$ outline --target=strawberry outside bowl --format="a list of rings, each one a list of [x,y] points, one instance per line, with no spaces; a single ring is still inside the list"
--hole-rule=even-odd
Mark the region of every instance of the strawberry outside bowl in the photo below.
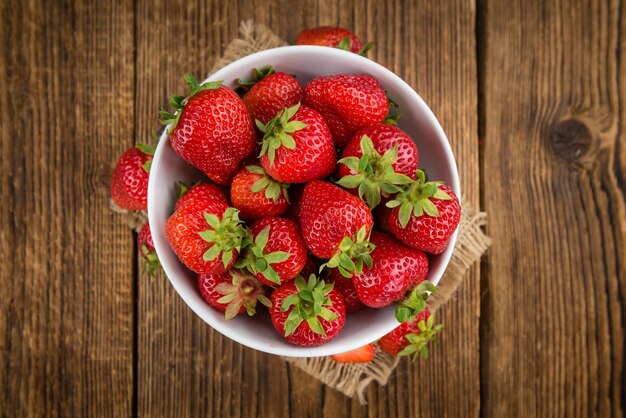
[[[256,316],[250,318],[245,314],[230,320],[224,320],[224,314],[213,309],[204,301],[197,286],[196,274],[186,268],[179,260],[168,244],[165,233],[165,223],[173,211],[177,194],[177,183],[181,181],[190,184],[205,177],[201,172],[180,158],[172,148],[166,130],[161,137],[152,164],[148,192],[148,215],[156,251],[165,273],[180,296],[199,317],[220,333],[250,348],[277,355],[296,357],[310,357],[325,356],[349,351],[378,339],[399,325],[395,317],[393,305],[383,309],[366,309],[348,315],[343,331],[334,339],[321,346],[313,347],[299,347],[286,342],[273,327],[266,309],[259,308]],[[460,196],[458,172],[453,154],[445,133],[431,110],[415,91],[399,77],[378,63],[358,55],[338,49],[316,46],[287,46],[254,53],[223,67],[206,80],[223,80],[225,85],[235,87],[237,78],[250,79],[254,69],[272,65],[278,70],[295,75],[303,86],[315,77],[342,73],[349,74],[367,74],[375,78],[399,106],[399,112],[403,115],[397,124],[411,136],[417,145],[420,155],[420,167],[426,170],[429,178],[443,181]],[[431,257],[428,279],[436,286],[449,262],[457,237],[458,231],[453,235],[445,252]]]

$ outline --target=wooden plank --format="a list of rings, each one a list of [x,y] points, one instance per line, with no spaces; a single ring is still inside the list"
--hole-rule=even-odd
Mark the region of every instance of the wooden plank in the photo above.
[[[472,271],[455,302],[441,311],[440,318],[449,328],[441,348],[435,348],[429,362],[413,364],[404,363],[388,387],[370,389],[368,406],[364,407],[281,362],[278,358],[243,348],[211,330],[186,307],[164,277],[141,280],[139,284],[138,410],[140,416],[323,416],[411,416],[447,415],[454,416],[477,416],[479,406],[478,355],[479,275]],[[280,36],[292,42],[301,28],[329,24],[351,27],[364,38],[377,40],[378,45],[373,57],[407,79],[432,106],[450,137],[462,171],[464,198],[478,203],[478,159],[476,95],[476,76],[473,4],[457,5],[451,1],[424,7],[410,3],[311,1],[242,1],[224,4],[220,2],[140,2],[137,9],[137,72],[136,121],[138,132],[146,135],[157,123],[156,110],[167,103],[167,95],[183,89],[181,74],[187,70],[203,77],[212,65],[212,55],[234,37],[240,20],[252,18],[271,27]]]
[[[289,378],[286,367],[280,359],[245,348],[213,331],[186,306],[163,275],[153,279],[141,278],[138,288],[138,415],[154,417],[189,416],[226,416],[230,417],[253,416],[287,416]],[[200,78],[207,75],[216,57],[237,34],[240,20],[252,18],[265,12],[252,2],[228,2],[210,1],[194,3],[179,1],[144,2],[137,5],[137,88],[135,101],[137,130],[139,134],[147,138],[152,129],[158,128],[157,109],[167,106],[167,97],[185,89],[182,74],[189,71]]]
[[[484,202],[490,217],[489,232],[496,243],[491,251],[485,277],[486,302],[481,319],[485,325],[482,337],[483,409],[485,416],[606,417],[624,415],[624,334],[626,270],[626,219],[624,205],[624,115],[619,93],[624,94],[623,57],[618,46],[624,47],[624,7],[618,0],[601,2],[487,1],[484,19],[484,103]]]
[[[132,235],[108,209],[108,180],[110,165],[124,148],[132,144],[133,128],[133,67],[132,6],[130,1],[106,2],[0,2],[0,103],[3,113],[0,123],[1,147],[0,192],[4,202],[0,210],[2,264],[0,278],[3,296],[0,314],[0,416],[130,416],[132,407],[132,283],[133,278]]]

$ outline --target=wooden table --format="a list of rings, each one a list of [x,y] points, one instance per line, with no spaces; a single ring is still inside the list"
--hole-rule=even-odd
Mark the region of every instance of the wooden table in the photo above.
[[[1,416],[338,417],[504,417],[597,417],[622,416],[626,400],[624,329],[626,319],[626,102],[626,3],[619,0],[577,2],[555,1],[301,1],[82,1],[0,1],[1,208],[0,403]],[[226,44],[237,35],[239,21],[254,18],[291,42],[303,27],[340,24],[377,43],[371,57],[402,76],[428,102],[446,130],[457,157],[465,199],[487,211],[494,244],[481,265],[472,268],[459,291],[438,316],[447,328],[440,347],[433,349],[430,361],[402,362],[388,386],[369,388],[369,404],[363,407],[274,357],[247,349],[215,333],[187,308],[164,277],[148,278],[139,273],[133,235],[108,208],[108,178],[117,155],[158,127],[157,110],[166,105],[168,96],[183,89],[182,72],[204,76]]]

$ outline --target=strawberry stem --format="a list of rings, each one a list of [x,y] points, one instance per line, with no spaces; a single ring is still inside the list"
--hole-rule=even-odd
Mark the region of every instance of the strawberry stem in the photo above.
[[[255,81],[245,81],[240,78],[237,79],[236,82],[238,86],[235,90],[240,96],[244,95],[257,83],[266,77],[276,72],[275,67],[269,65],[260,69],[254,68]]]
[[[426,309],[426,302],[431,293],[436,293],[436,287],[428,280],[424,281],[414,288],[411,291],[405,299],[397,305],[395,315],[399,323],[408,322],[415,320],[416,316]]]
[[[409,221],[411,216],[420,217],[425,213],[432,217],[439,217],[439,211],[431,199],[446,200],[451,200],[452,198],[449,194],[440,188],[443,182],[426,182],[425,172],[417,169],[416,173],[417,179],[401,187],[394,200],[387,201],[386,206],[390,208],[394,208],[399,207],[398,217],[402,228],[405,228]]]
[[[149,250],[146,244],[142,244],[141,249],[145,260],[144,261],[147,272],[149,276],[153,276],[161,267],[160,262],[156,253],[156,252]]]
[[[392,165],[397,161],[398,145],[386,151],[382,157],[379,152],[375,149],[371,139],[367,135],[363,135],[361,139],[360,146],[363,154],[360,158],[352,157],[340,158],[339,163],[343,164],[357,174],[345,176],[336,183],[345,188],[358,188],[359,197],[366,202],[371,210],[375,208],[381,201],[381,195],[388,196],[393,193],[396,193],[402,190],[399,186],[409,184],[413,182],[411,178],[403,174],[396,173]]]
[[[271,265],[276,264],[286,261],[291,257],[291,253],[279,251],[265,254],[264,251],[269,239],[270,230],[270,226],[268,226],[260,231],[252,243],[245,248],[243,252],[243,257],[237,261],[235,267],[247,269],[250,273],[255,274],[260,273],[268,280],[277,284],[281,283],[280,277]]]
[[[274,119],[265,124],[258,120],[255,121],[257,126],[264,135],[262,139],[262,146],[259,158],[267,154],[271,165],[273,165],[275,157],[275,153],[280,147],[284,147],[288,149],[295,149],[296,145],[292,135],[291,134],[307,127],[307,124],[297,120],[291,120],[299,109],[301,104],[299,103],[292,107],[283,109]]]
[[[226,269],[233,259],[233,250],[239,253],[243,247],[249,244],[249,231],[245,227],[239,217],[239,211],[234,208],[227,208],[221,219],[215,214],[204,213],[205,220],[210,229],[198,233],[202,239],[212,244],[203,256],[205,262],[213,260],[221,255],[221,261]]]
[[[224,296],[218,299],[216,302],[227,305],[225,312],[225,319],[231,319],[238,315],[241,306],[244,306],[248,315],[253,316],[256,312],[257,301],[266,306],[271,307],[271,303],[267,297],[263,294],[263,286],[254,277],[232,268],[229,272],[232,278],[231,283],[222,283],[215,287],[216,292]]]
[[[411,356],[413,362],[419,357],[428,358],[429,354],[428,344],[432,342],[438,345],[440,342],[437,336],[443,329],[443,325],[439,324],[435,326],[434,323],[434,314],[431,314],[427,320],[421,319],[417,325],[420,332],[407,334],[403,337],[410,343],[396,355],[401,356]]]
[[[186,73],[183,77],[186,82],[191,88],[187,96],[176,95],[171,97],[169,101],[170,106],[174,109],[174,113],[163,110],[159,112],[161,120],[159,121],[164,125],[169,125],[167,128],[167,133],[169,134],[175,129],[177,125],[183,110],[189,100],[201,91],[218,89],[222,85],[223,81],[208,81],[200,85],[191,74]]]
[[[262,167],[257,165],[252,165],[250,166],[246,166],[246,170],[252,173],[263,175],[263,177],[259,179],[251,186],[250,191],[254,193],[257,193],[265,190],[265,197],[276,202],[282,194],[288,204],[289,202],[288,189],[290,185],[289,183],[285,183],[279,182],[270,177]]]
[[[354,237],[344,237],[339,245],[338,252],[326,263],[320,267],[320,272],[324,267],[333,268],[337,268],[343,277],[350,278],[355,274],[360,274],[363,270],[363,263],[370,269],[373,263],[370,253],[374,250],[375,245],[369,241],[369,236],[366,225],[362,226]]]
[[[303,321],[307,322],[313,332],[321,335],[326,336],[325,332],[319,318],[329,321],[333,321],[337,319],[337,315],[326,307],[332,306],[332,302],[328,294],[332,291],[334,284],[328,283],[312,274],[307,281],[300,276],[296,277],[295,282],[298,292],[286,297],[281,304],[281,311],[286,312],[293,306],[292,310],[288,316],[284,326],[285,337],[291,335]]]

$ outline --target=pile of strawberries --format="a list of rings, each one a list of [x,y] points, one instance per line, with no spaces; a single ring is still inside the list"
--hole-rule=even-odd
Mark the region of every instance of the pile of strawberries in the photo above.
[[[412,138],[395,125],[398,115],[390,115],[391,104],[379,82],[367,75],[340,74],[315,78],[303,87],[295,77],[270,67],[255,71],[255,81],[240,81],[236,91],[216,81],[199,84],[189,75],[184,76],[191,89],[187,95],[171,97],[172,112],[161,111],[162,121],[167,127],[171,146],[179,156],[203,172],[211,180],[188,187],[181,184],[181,194],[165,227],[166,238],[181,262],[196,274],[200,293],[210,306],[225,313],[227,320],[241,314],[255,315],[259,303],[267,306],[274,328],[290,343],[301,346],[318,346],[338,336],[348,315],[365,307],[381,309],[396,302],[396,318],[403,324],[377,343],[390,354],[427,354],[426,344],[441,327],[435,326],[424,301],[434,288],[427,280],[429,255],[443,253],[460,220],[459,200],[452,190],[441,182],[427,181],[425,173],[418,169],[419,152]],[[111,181],[112,200],[119,206],[129,210],[145,210],[148,173],[155,148],[143,146],[129,150],[119,159]],[[357,52],[367,49],[351,32],[338,28],[317,28],[300,33],[298,43],[334,46]],[[139,251],[153,269],[158,265],[148,224],[139,233]],[[374,356],[375,347],[369,344],[353,353],[336,356],[336,361],[368,361]]]

